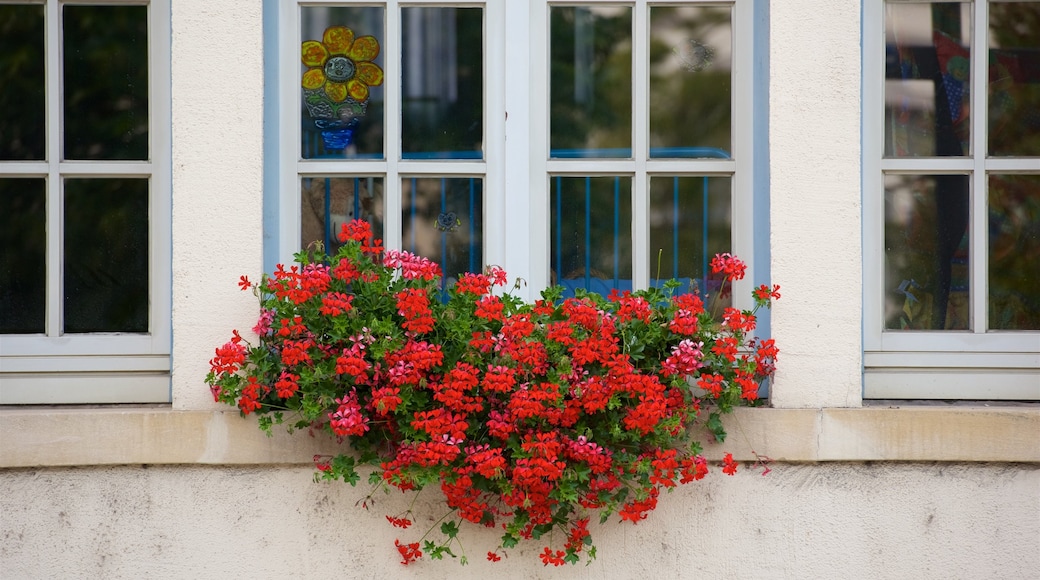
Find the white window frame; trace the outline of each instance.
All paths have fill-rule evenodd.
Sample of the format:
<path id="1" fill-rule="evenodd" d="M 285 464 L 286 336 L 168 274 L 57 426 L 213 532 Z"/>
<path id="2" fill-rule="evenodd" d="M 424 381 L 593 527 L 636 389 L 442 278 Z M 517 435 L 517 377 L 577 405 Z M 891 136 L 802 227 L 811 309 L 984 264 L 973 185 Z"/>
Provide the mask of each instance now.
<path id="1" fill-rule="evenodd" d="M 384 179 L 384 245 L 388 248 L 402 248 L 402 178 L 475 177 L 483 180 L 485 239 L 483 243 L 485 263 L 499 263 L 501 254 L 490 244 L 488 216 L 501 215 L 503 211 L 494 204 L 501 199 L 488 193 L 501 185 L 488 182 L 501 171 L 504 122 L 502 111 L 503 86 L 490 63 L 501 63 L 501 47 L 488 38 L 501 38 L 503 23 L 501 2 L 477 0 L 457 0 L 452 2 L 387 0 L 383 2 L 364 2 L 292 1 L 279 3 L 279 124 L 280 194 L 278 260 L 283 263 L 291 263 L 293 254 L 300 250 L 301 228 L 301 203 L 300 180 L 307 177 L 335 177 L 378 176 Z M 384 6 L 384 31 L 363 31 L 379 37 L 384 66 L 384 158 L 380 160 L 328 159 L 302 159 L 299 115 L 300 85 L 297 72 L 300 68 L 299 47 L 304 40 L 300 35 L 301 7 L 343 5 Z M 401 8 L 426 5 L 437 7 L 481 7 L 484 11 L 484 137 L 483 158 L 478 160 L 425 160 L 401 159 L 401 84 L 390 80 L 402 78 Z"/>
<path id="2" fill-rule="evenodd" d="M 972 154 L 964 157 L 884 158 L 885 1 L 864 1 L 864 125 L 863 129 L 864 245 L 864 399 L 981 399 L 1040 400 L 1040 332 L 1026 331 L 987 332 L 987 259 L 986 184 L 988 172 L 1040 173 L 1040 158 L 987 157 L 987 68 L 988 47 L 984 45 L 988 30 L 988 2 L 981 0 L 972 3 L 972 35 L 970 95 Z M 974 322 L 972 331 L 884 331 L 884 175 L 888 173 L 961 173 L 970 175 L 969 263 L 971 295 L 969 309 Z"/>
<path id="3" fill-rule="evenodd" d="M 754 248 L 752 178 L 753 157 L 752 132 L 753 7 L 751 1 L 645 0 L 614 2 L 607 0 L 589 0 L 574 3 L 540 0 L 531 4 L 531 56 L 536 71 L 549 71 L 549 12 L 551 6 L 597 5 L 622 5 L 632 7 L 633 64 L 632 69 L 632 159 L 549 159 L 549 73 L 532 74 L 531 85 L 534 96 L 531 147 L 532 212 L 531 251 L 541 265 L 533 269 L 531 276 L 532 285 L 539 289 L 549 285 L 550 241 L 550 179 L 558 175 L 592 176 L 603 175 L 631 177 L 633 267 L 632 278 L 634 288 L 649 287 L 652 264 L 649 219 L 649 189 L 651 176 L 723 176 L 732 178 L 732 252 L 748 265 L 748 276 L 733 285 L 734 305 L 743 308 L 751 308 L 750 294 L 754 278 Z M 732 11 L 732 66 L 731 115 L 732 147 L 730 159 L 650 159 L 649 154 L 649 11 L 651 6 L 730 6 Z"/>
<path id="4" fill-rule="evenodd" d="M 387 248 L 401 248 L 401 176 L 482 176 L 484 180 L 484 263 L 501 265 L 513 279 L 524 279 L 519 294 L 527 299 L 535 299 L 550 280 L 549 192 L 551 175 L 624 175 L 632 178 L 634 264 L 633 287 L 646 288 L 650 278 L 648 181 L 652 175 L 732 176 L 732 251 L 749 264 L 749 275 L 733 289 L 737 306 L 749 307 L 754 268 L 752 106 L 753 44 L 753 2 L 749 0 L 585 0 L 578 2 L 553 2 L 549 0 L 411 0 L 357 1 L 297 0 L 278 3 L 278 154 L 277 260 L 285 264 L 300 247 L 300 178 L 312 175 L 330 176 L 383 175 L 386 208 L 383 240 Z M 298 81 L 301 7 L 348 5 L 385 6 L 387 17 L 382 46 L 385 80 L 384 160 L 301 160 Z M 633 159 L 549 159 L 548 23 L 550 5 L 621 5 L 633 7 L 633 38 L 638 46 L 633 56 L 633 148 Z M 403 160 L 400 154 L 400 82 L 401 60 L 399 18 L 390 18 L 404 6 L 483 6 L 485 14 L 484 79 L 484 159 L 479 161 Z M 648 87 L 636 79 L 647 78 L 650 5 L 696 5 L 733 7 L 732 159 L 648 159 Z"/>
<path id="5" fill-rule="evenodd" d="M 45 9 L 46 83 L 46 161 L 0 161 L 0 177 L 42 178 L 46 180 L 46 318 L 44 335 L 0 334 L 0 404 L 109 403 L 147 403 L 170 402 L 171 300 L 170 96 L 170 0 L 100 0 L 90 5 L 148 5 L 149 96 L 149 159 L 144 161 L 67 161 L 62 158 L 61 6 L 83 2 L 44 0 Z M 149 332 L 141 334 L 102 333 L 62 335 L 62 206 L 64 177 L 141 177 L 149 179 Z"/>

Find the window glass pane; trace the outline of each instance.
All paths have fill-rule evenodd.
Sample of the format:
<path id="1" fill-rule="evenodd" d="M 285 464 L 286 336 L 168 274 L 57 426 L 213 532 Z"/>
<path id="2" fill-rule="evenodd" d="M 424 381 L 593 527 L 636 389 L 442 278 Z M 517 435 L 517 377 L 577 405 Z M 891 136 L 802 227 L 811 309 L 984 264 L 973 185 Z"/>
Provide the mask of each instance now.
<path id="1" fill-rule="evenodd" d="M 970 34 L 971 24 L 970 3 L 900 3 L 886 3 L 885 144 L 885 155 L 891 157 L 936 156 L 961 156 L 969 154 L 970 120 Z"/>
<path id="2" fill-rule="evenodd" d="M 384 68 L 382 51 L 384 38 L 384 7 L 336 7 L 314 6 L 301 8 L 301 63 L 300 67 L 302 140 L 300 153 L 304 159 L 331 158 L 384 158 Z"/>
<path id="3" fill-rule="evenodd" d="M 147 179 L 100 179 L 69 179 L 65 181 L 64 226 L 64 333 L 109 332 L 148 332 L 149 242 L 149 185 Z"/>
<path id="4" fill-rule="evenodd" d="M 435 177 L 409 177 L 402 179 L 402 243 L 403 249 L 435 261 L 441 266 L 445 285 L 451 285 L 461 273 L 483 271 L 482 245 L 483 237 L 483 181 L 477 177 L 443 178 Z"/>
<path id="5" fill-rule="evenodd" d="M 606 295 L 613 289 L 621 291 L 632 289 L 631 178 L 619 176 L 589 177 L 558 177 L 551 177 L 551 283 L 563 285 L 570 295 L 575 288 L 583 288 Z"/>
<path id="6" fill-rule="evenodd" d="M 0 333 L 45 333 L 46 277 L 46 184 L 43 178 L 0 178 Z"/>
<path id="7" fill-rule="evenodd" d="M 402 9 L 402 48 L 403 52 L 402 107 L 402 149 L 404 158 L 417 159 L 439 158 L 456 159 L 482 159 L 483 123 L 483 11 L 479 8 L 441 8 L 407 7 Z"/>
<path id="8" fill-rule="evenodd" d="M 1040 156 L 1040 5 L 1035 2 L 989 3 L 990 12 L 989 51 L 989 154 L 995 156 Z"/>
<path id="9" fill-rule="evenodd" d="M 657 6 L 650 9 L 650 73 L 649 90 L 650 118 L 649 157 L 709 157 L 728 158 L 731 150 L 732 26 L 730 9 L 721 7 L 691 7 Z"/>
<path id="10" fill-rule="evenodd" d="M 550 157 L 631 157 L 632 85 L 632 8 L 599 6 L 569 7 L 553 6 L 551 10 L 550 69 Z"/>
<path id="11" fill-rule="evenodd" d="M 148 134 L 149 128 L 147 6 L 93 6 L 65 5 L 63 18 L 64 154 L 65 159 L 94 159 L 143 160 L 148 158 Z"/>
<path id="12" fill-rule="evenodd" d="M 321 242 L 331 255 L 335 253 L 341 244 L 337 238 L 344 224 L 356 219 L 361 219 L 371 223 L 374 237 L 382 239 L 384 235 L 384 177 L 357 176 L 353 177 L 304 177 L 301 183 L 301 248 L 306 248 L 316 242 Z"/>
<path id="13" fill-rule="evenodd" d="M 890 330 L 969 330 L 969 175 L 885 175 L 885 246 L 886 278 L 885 329 Z"/>
<path id="14" fill-rule="evenodd" d="M 722 280 L 710 278 L 709 261 L 717 253 L 729 252 L 731 247 L 731 196 L 732 178 L 700 176 L 652 176 L 650 183 L 649 202 L 650 246 L 649 258 L 651 285 L 657 286 L 670 279 L 677 279 L 684 283 L 683 289 L 711 295 L 715 294 Z"/>
<path id="15" fill-rule="evenodd" d="M 45 62 L 44 39 L 44 5 L 0 5 L 0 102 L 0 160 L 41 160 L 45 158 Z"/>
<path id="16" fill-rule="evenodd" d="M 1040 330 L 1040 175 L 989 175 L 989 236 L 989 328 L 1004 330 Z"/>

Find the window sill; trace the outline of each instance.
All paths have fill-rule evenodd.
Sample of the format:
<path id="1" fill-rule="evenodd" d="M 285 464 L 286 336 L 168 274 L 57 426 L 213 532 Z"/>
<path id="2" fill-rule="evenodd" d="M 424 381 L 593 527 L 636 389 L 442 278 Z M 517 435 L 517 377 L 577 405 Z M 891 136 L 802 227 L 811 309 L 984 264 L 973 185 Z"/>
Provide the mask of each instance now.
<path id="1" fill-rule="evenodd" d="M 709 446 L 704 453 L 711 460 L 719 459 L 724 452 L 732 452 L 738 460 L 754 460 L 752 449 L 778 462 L 897 461 L 1040 462 L 1040 406 L 925 406 L 901 404 L 858 408 L 794 409 L 739 409 L 724 419 L 729 435 L 725 444 Z M 234 411 L 175 411 L 163 406 L 144 407 L 56 408 L 0 408 L 0 468 L 150 464 L 268 465 L 309 463 L 313 455 L 341 452 L 343 448 L 327 437 L 312 438 L 303 433 L 290 435 L 277 427 L 272 438 L 257 430 L 255 419 L 243 419 Z"/>

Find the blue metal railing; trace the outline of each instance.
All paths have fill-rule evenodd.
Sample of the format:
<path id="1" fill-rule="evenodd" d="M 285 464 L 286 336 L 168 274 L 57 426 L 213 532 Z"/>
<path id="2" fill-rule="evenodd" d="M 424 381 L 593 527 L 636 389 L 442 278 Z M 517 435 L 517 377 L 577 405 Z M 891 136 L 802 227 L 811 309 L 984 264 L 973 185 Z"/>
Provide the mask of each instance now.
<path id="1" fill-rule="evenodd" d="M 623 291 L 632 289 L 632 280 L 621 276 L 621 176 L 613 177 L 612 270 L 609 278 L 596 277 L 592 263 L 593 198 L 591 176 L 584 177 L 583 243 L 584 247 L 582 262 L 583 275 L 576 279 L 564 279 L 563 208 L 563 177 L 555 176 L 553 180 L 555 201 L 553 214 L 554 248 L 553 282 L 563 285 L 569 295 L 577 288 L 606 293 L 613 289 Z M 473 232 L 480 230 L 480 212 L 474 210 L 478 204 L 479 177 L 468 178 L 468 200 L 466 231 L 470 237 L 466 262 L 471 273 L 482 268 L 482 250 L 480 240 L 474 239 Z M 671 278 L 679 279 L 680 233 L 680 177 L 672 176 Z M 709 222 L 709 181 L 707 176 L 702 176 L 701 236 L 702 254 L 700 258 L 702 275 L 695 282 L 703 292 L 707 289 Z M 689 148 L 650 148 L 651 157 L 730 159 L 728 152 L 715 148 L 693 147 Z M 422 225 L 417 214 L 417 195 L 419 180 L 429 178 L 410 177 L 409 220 L 409 237 L 405 246 L 415 254 L 417 250 L 416 232 Z M 628 149 L 570 149 L 551 151 L 551 157 L 561 159 L 608 158 L 631 153 Z M 325 178 L 324 199 L 325 245 L 331 249 L 338 233 L 334 231 L 331 178 Z M 406 157 L 416 159 L 480 159 L 480 152 L 439 152 Z M 448 278 L 448 236 L 452 231 L 440 231 L 440 266 Z M 354 178 L 352 216 L 359 217 L 361 208 L 361 178 Z M 450 212 L 448 200 L 448 178 L 440 178 L 440 213 Z M 663 279 L 653 279 L 651 285 L 661 285 Z M 380 154 L 364 158 L 382 158 Z"/>

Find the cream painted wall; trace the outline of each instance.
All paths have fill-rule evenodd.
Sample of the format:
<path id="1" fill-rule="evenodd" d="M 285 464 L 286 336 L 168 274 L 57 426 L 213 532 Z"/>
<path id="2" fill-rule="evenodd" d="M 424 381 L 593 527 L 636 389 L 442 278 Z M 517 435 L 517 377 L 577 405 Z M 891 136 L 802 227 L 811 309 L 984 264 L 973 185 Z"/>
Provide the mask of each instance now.
<path id="1" fill-rule="evenodd" d="M 453 561 L 424 561 L 408 567 L 400 566 L 393 539 L 416 541 L 442 511 L 421 506 L 417 526 L 405 531 L 392 528 L 383 516 L 405 510 L 411 496 L 382 496 L 368 512 L 354 505 L 368 489 L 311 482 L 310 468 L 139 467 L 15 470 L 0 473 L 0 576 L 6 579 L 39 578 L 414 578 L 431 579 L 501 578 L 544 579 L 687 578 L 1032 579 L 1040 568 L 1040 468 L 996 464 L 889 464 L 776 465 L 768 476 L 744 470 L 731 478 L 716 471 L 703 480 L 661 497 L 659 508 L 640 524 L 609 525 L 592 530 L 600 555 L 589 567 L 544 568 L 536 557 L 545 543 L 538 541 L 492 565 L 483 558 L 501 534 L 466 525 L 464 541 L 471 564 L 463 568 Z"/>
<path id="2" fill-rule="evenodd" d="M 202 380 L 208 371 L 214 347 L 231 339 L 231 329 L 237 328 L 245 335 L 257 316 L 256 298 L 235 286 L 241 274 L 257 277 L 262 270 L 263 66 L 261 0 L 172 0 L 171 49 L 173 236 L 173 402 L 176 409 L 216 407 Z"/>
<path id="3" fill-rule="evenodd" d="M 771 280 L 781 285 L 784 296 L 772 310 L 772 332 L 782 352 L 771 394 L 771 404 L 776 407 L 860 407 L 862 362 L 861 187 L 860 162 L 861 59 L 860 0 L 786 0 L 770 2 L 769 107 L 771 246 Z"/>

